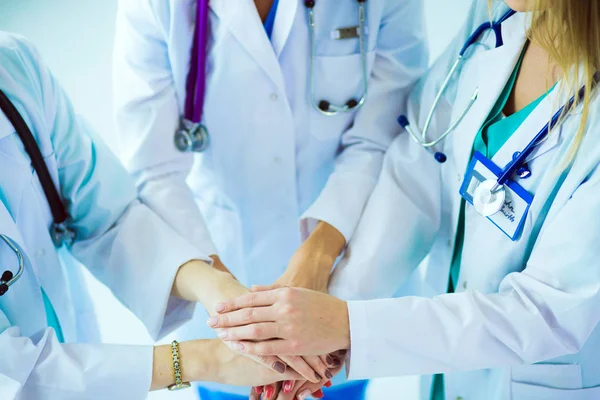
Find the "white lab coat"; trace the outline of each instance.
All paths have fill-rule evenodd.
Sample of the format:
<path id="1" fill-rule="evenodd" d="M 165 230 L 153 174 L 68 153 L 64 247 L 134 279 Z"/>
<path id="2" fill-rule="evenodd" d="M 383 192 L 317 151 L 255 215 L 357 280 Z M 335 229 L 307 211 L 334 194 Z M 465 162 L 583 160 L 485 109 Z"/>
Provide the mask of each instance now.
<path id="1" fill-rule="evenodd" d="M 210 0 L 211 43 L 209 52 L 204 121 L 211 135 L 209 148 L 201 154 L 180 153 L 174 146 L 174 133 L 179 125 L 183 107 L 194 24 L 195 0 L 120 0 L 118 13 L 114 61 L 116 120 L 122 143 L 122 160 L 137 179 L 141 199 L 181 233 L 210 254 L 217 254 L 244 285 L 271 283 L 280 276 L 316 219 L 328 222 L 349 239 L 381 170 L 384 153 L 399 129 L 395 119 L 404 107 L 408 90 L 427 65 L 421 0 L 373 0 L 366 2 L 369 34 L 367 38 L 369 86 L 368 100 L 360 111 L 325 118 L 310 105 L 308 13 L 302 0 L 280 0 L 270 43 L 252 0 Z M 315 2 L 317 98 L 341 104 L 360 94 L 362 74 L 358 39 L 337 41 L 330 38 L 333 30 L 358 24 L 357 1 L 338 2 L 323 0 Z M 197 326 L 190 325 L 191 335 L 215 335 L 199 317 Z"/>
<path id="2" fill-rule="evenodd" d="M 71 217 L 78 240 L 69 250 L 131 310 L 143 321 L 152 336 L 156 338 L 177 327 L 193 315 L 194 304 L 169 297 L 174 277 L 179 266 L 192 259 L 206 259 L 199 249 L 183 240 L 156 215 L 136 200 L 135 185 L 119 162 L 101 142 L 91 138 L 92 132 L 75 114 L 64 92 L 41 63 L 32 47 L 24 39 L 0 32 L 0 87 L 16 106 L 35 136 L 50 172 Z M 0 300 L 0 399 L 141 399 L 146 397 L 151 381 L 153 351 L 151 346 L 127 346 L 92 344 L 78 344 L 79 298 L 68 285 L 79 285 L 79 291 L 83 291 L 84 281 L 68 282 L 69 273 L 61 263 L 49 235 L 52 219 L 48 204 L 28 156 L 13 127 L 4 115 L 0 115 L 0 232 L 14 240 L 25 258 L 25 272 Z M 66 344 L 59 343 L 53 329 L 47 327 L 46 315 L 40 288 L 46 292 L 59 319 Z M 0 245 L 0 265 L 16 274 L 18 265 L 15 253 L 2 241 Z"/>
<path id="3" fill-rule="evenodd" d="M 595 95 L 585 138 L 576 160 L 568 170 L 560 169 L 582 117 L 577 111 L 535 151 L 529 162 L 533 176 L 518 183 L 535 196 L 520 238 L 514 242 L 470 206 L 466 205 L 464 246 L 460 274 L 455 294 L 446 294 L 461 202 L 459 192 L 475 137 L 513 71 L 524 44 L 527 15 L 517 14 L 503 24 L 504 46 L 493 50 L 493 35 L 489 32 L 483 41 L 491 50 L 479 46 L 478 52 L 469 59 L 441 103 L 430 137 L 436 138 L 463 109 L 477 86 L 480 94 L 471 111 L 441 146 L 449 161 L 440 165 L 405 133 L 396 139 L 387 154 L 383 171 L 344 258 L 332 275 L 330 291 L 348 300 L 351 335 L 350 378 L 446 373 L 446 399 L 480 400 L 521 399 L 600 399 L 600 328 L 596 328 L 600 315 L 600 225 L 596 222 L 600 211 L 600 143 L 597 133 L 600 128 L 600 102 Z M 464 41 L 479 24 L 489 19 L 486 1 L 478 1 L 471 13 L 465 28 L 435 66 L 418 85 L 409 102 L 409 120 L 421 129 L 431 103 Z M 505 166 L 515 151 L 522 150 L 548 121 L 556 109 L 567 100 L 558 84 L 492 159 L 498 166 Z M 428 252 L 430 257 L 420 297 L 389 298 Z M 421 398 L 429 398 L 431 380 L 425 378 Z M 502 4 L 492 12 L 496 20 L 508 9 Z"/>

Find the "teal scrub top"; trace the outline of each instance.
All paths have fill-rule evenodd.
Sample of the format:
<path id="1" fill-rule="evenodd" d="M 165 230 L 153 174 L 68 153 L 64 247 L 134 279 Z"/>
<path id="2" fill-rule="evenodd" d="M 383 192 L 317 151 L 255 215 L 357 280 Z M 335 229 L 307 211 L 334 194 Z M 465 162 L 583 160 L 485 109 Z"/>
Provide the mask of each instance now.
<path id="1" fill-rule="evenodd" d="M 490 114 L 474 139 L 473 151 L 478 151 L 491 159 L 516 131 L 532 112 L 547 95 L 549 91 L 541 96 L 519 111 L 505 118 L 502 113 L 515 84 L 526 46 L 513 72 Z M 452 293 L 458 282 L 464 242 L 465 216 L 465 200 L 462 199 L 456 236 L 456 242 L 450 272 L 448 293 Z M 443 374 L 437 374 L 434 378 L 431 400 L 445 400 Z"/>
<path id="2" fill-rule="evenodd" d="M 46 314 L 48 328 L 49 327 L 53 328 L 56 334 L 57 338 L 60 343 L 64 343 L 64 339 L 62 329 L 59 322 L 58 318 L 52 305 L 49 299 L 42 288 L 42 296 Z"/>

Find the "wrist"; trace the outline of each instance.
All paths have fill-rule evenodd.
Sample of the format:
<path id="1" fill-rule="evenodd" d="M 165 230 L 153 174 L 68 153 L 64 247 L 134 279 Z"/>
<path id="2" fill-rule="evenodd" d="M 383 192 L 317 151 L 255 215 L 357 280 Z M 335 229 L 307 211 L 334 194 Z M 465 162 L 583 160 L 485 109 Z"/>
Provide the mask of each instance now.
<path id="1" fill-rule="evenodd" d="M 193 340 L 179 343 L 179 349 L 182 377 L 184 381 L 194 382 L 203 381 L 214 381 L 217 376 L 214 365 L 216 352 L 214 340 Z M 171 365 L 171 374 L 173 374 L 173 368 Z"/>
<path id="2" fill-rule="evenodd" d="M 340 254 L 343 250 L 346 244 L 344 236 L 333 226 L 323 221 L 320 221 L 315 228 L 304 244 L 310 248 L 310 252 L 324 265 L 333 265 Z"/>

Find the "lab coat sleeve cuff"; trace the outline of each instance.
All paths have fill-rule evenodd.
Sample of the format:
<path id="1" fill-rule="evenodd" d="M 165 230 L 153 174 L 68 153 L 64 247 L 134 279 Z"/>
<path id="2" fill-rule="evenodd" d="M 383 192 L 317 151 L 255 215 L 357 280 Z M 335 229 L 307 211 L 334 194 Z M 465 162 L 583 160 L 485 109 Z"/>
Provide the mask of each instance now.
<path id="1" fill-rule="evenodd" d="M 170 266 L 164 273 L 157 273 L 155 278 L 156 280 L 156 292 L 162 292 L 156 299 L 163 299 L 160 304 L 156 305 L 160 311 L 156 317 L 163 316 L 162 321 L 158 321 L 153 324 L 155 329 L 149 331 L 152 337 L 157 340 L 167 335 L 192 319 L 197 303 L 170 296 L 171 291 L 179 268 L 186 263 L 193 260 L 202 260 L 212 265 L 212 260 L 206 255 L 200 254 L 198 250 L 193 246 L 184 241 L 180 241 L 178 245 L 176 245 L 169 249 L 164 250 L 169 253 L 166 261 L 162 264 Z M 153 307 L 149 303 L 148 307 Z"/>
<path id="2" fill-rule="evenodd" d="M 347 243 L 353 234 L 370 194 L 375 186 L 376 181 L 373 177 L 354 173 L 334 173 L 329 179 L 325 187 L 317 199 L 303 214 L 301 218 L 301 231 L 305 239 L 306 239 L 318 221 L 326 222 L 336 228 L 344 237 Z"/>
<path id="3" fill-rule="evenodd" d="M 139 400 L 147 398 L 152 382 L 154 351 L 153 346 L 124 345 L 106 345 L 69 344 L 63 345 L 66 353 L 76 355 L 77 359 L 84 364 L 93 360 L 102 360 L 101 363 L 93 362 L 88 365 L 91 375 L 96 376 L 98 380 L 89 382 L 90 386 L 98 383 L 98 387 L 88 387 L 87 393 L 102 393 L 102 398 L 111 399 L 126 399 Z"/>
<path id="4" fill-rule="evenodd" d="M 350 350 L 346 359 L 346 367 L 347 379 L 351 380 L 362 379 L 368 379 L 369 373 L 368 368 L 371 362 L 369 344 L 372 339 L 370 333 L 368 322 L 367 301 L 349 301 L 347 303 L 349 318 L 351 343 Z"/>

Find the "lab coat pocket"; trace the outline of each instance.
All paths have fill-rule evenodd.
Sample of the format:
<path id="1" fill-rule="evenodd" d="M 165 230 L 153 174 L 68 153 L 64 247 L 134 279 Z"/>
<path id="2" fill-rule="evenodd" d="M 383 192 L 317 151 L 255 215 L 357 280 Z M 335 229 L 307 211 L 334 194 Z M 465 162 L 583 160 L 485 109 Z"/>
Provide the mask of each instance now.
<path id="1" fill-rule="evenodd" d="M 582 387 L 582 379 L 580 366 L 576 364 L 533 364 L 513 368 L 511 372 L 511 390 L 513 399 L 560 399 L 589 398 L 587 397 L 570 397 L 570 393 L 577 393 L 584 390 Z"/>
<path id="2" fill-rule="evenodd" d="M 367 66 L 364 72 L 361 53 L 341 56 L 319 56 L 315 57 L 314 92 L 310 92 L 310 99 L 317 105 L 322 101 L 339 106 L 343 106 L 351 100 L 360 101 L 363 95 L 367 95 L 366 102 L 369 96 L 364 92 L 363 71 L 366 75 L 368 81 L 375 58 L 375 51 L 366 53 Z M 311 133 L 318 138 L 323 140 L 332 139 L 339 139 L 340 134 L 352 123 L 355 112 L 338 113 L 337 115 L 329 116 L 312 107 L 311 112 Z"/>

